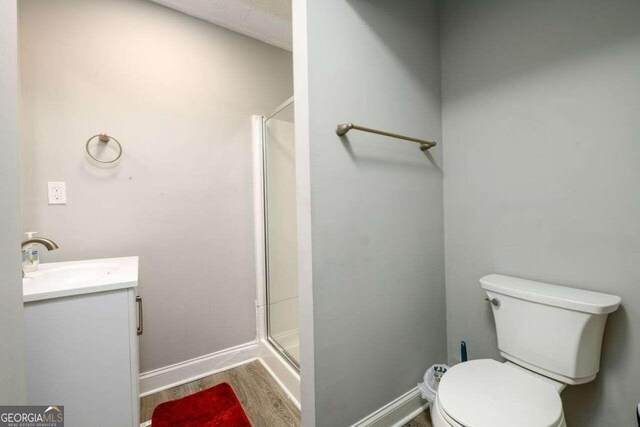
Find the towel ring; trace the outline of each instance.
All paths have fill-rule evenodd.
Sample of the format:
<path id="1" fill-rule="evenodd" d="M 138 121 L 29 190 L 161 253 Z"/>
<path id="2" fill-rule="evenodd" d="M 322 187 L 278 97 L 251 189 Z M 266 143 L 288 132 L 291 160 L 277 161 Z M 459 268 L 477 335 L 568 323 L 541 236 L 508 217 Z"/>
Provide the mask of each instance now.
<path id="1" fill-rule="evenodd" d="M 105 133 L 101 133 L 91 137 L 87 140 L 85 148 L 88 155 L 94 160 L 100 163 L 107 164 L 113 163 L 117 161 L 122 155 L 123 150 L 121 145 L 118 140 L 111 136 Z M 118 148 L 118 153 L 115 159 L 107 161 L 97 159 L 97 158 L 92 155 L 89 149 L 89 145 L 92 140 L 98 136 L 99 141 L 106 144 L 112 140 L 117 144 Z"/>

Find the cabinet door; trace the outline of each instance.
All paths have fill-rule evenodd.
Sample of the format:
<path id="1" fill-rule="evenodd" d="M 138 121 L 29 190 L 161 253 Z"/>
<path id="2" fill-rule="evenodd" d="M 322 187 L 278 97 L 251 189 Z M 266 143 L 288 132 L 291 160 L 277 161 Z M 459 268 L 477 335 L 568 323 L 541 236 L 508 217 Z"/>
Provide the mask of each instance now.
<path id="1" fill-rule="evenodd" d="M 43 405 L 64 405 L 66 425 L 70 427 L 91 425 L 97 427 L 132 426 L 135 410 L 132 402 L 137 402 L 137 396 L 133 396 L 132 378 L 136 376 L 132 371 L 131 333 L 132 329 L 131 308 L 131 291 L 125 289 L 114 291 L 34 302 L 25 305 L 25 318 L 27 349 L 27 387 L 29 403 Z"/>

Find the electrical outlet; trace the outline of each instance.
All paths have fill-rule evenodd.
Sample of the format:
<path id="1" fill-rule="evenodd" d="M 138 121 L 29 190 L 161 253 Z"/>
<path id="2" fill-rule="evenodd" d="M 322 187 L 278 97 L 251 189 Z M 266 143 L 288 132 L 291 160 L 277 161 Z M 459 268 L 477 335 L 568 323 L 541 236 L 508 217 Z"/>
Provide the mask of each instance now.
<path id="1" fill-rule="evenodd" d="M 66 191 L 66 186 L 65 182 L 48 182 L 48 202 L 50 205 L 55 204 L 67 204 Z"/>

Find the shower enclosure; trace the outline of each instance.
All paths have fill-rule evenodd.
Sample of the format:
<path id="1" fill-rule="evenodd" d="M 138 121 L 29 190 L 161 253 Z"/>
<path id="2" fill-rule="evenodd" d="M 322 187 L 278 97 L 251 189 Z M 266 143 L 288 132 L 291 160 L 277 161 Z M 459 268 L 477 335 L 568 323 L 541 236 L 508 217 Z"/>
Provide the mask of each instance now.
<path id="1" fill-rule="evenodd" d="M 294 122 L 294 105 L 292 97 L 281 105 L 268 117 L 263 120 L 263 167 L 266 289 L 266 321 L 267 339 L 285 359 L 299 370 L 299 345 L 300 341 L 298 311 L 296 187 Z"/>

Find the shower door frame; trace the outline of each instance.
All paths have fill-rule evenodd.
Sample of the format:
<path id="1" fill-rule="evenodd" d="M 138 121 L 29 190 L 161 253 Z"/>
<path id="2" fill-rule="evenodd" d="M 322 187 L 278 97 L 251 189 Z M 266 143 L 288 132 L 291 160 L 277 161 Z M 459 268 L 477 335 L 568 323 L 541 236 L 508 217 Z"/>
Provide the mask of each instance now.
<path id="1" fill-rule="evenodd" d="M 297 408 L 301 410 L 301 403 L 300 372 L 273 344 L 267 337 L 266 288 L 265 226 L 264 185 L 263 181 L 264 169 L 263 157 L 264 141 L 263 135 L 265 130 L 264 125 L 265 117 L 261 115 L 254 115 L 251 117 L 252 135 L 253 179 L 254 238 L 256 293 L 256 330 L 257 358 L 285 392 L 288 397 Z"/>
<path id="2" fill-rule="evenodd" d="M 258 338 L 260 345 L 260 357 L 277 375 L 288 389 L 296 389 L 293 393 L 294 400 L 299 402 L 300 366 L 275 339 L 270 336 L 269 316 L 268 255 L 269 250 L 267 210 L 268 205 L 267 190 L 266 121 L 274 116 L 294 102 L 295 98 L 291 97 L 281 104 L 268 116 L 252 116 L 253 126 L 254 200 L 254 214 L 257 294 L 256 307 Z"/>
<path id="3" fill-rule="evenodd" d="M 267 147 L 267 134 L 266 129 L 268 119 L 269 120 L 288 107 L 294 102 L 294 97 L 292 96 L 280 105 L 267 117 L 263 117 L 262 124 L 262 172 L 263 194 L 263 213 L 264 235 L 264 257 L 265 267 L 264 271 L 265 277 L 265 315 L 266 325 L 265 336 L 267 340 L 285 359 L 290 364 L 299 372 L 300 368 L 299 362 L 295 360 L 281 344 L 271 335 L 270 314 L 271 306 L 270 302 L 269 267 L 269 245 L 268 208 L 268 185 L 267 170 L 268 166 Z"/>

